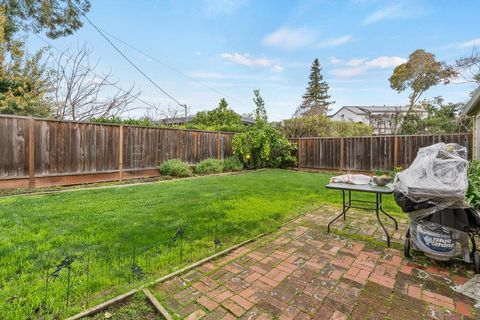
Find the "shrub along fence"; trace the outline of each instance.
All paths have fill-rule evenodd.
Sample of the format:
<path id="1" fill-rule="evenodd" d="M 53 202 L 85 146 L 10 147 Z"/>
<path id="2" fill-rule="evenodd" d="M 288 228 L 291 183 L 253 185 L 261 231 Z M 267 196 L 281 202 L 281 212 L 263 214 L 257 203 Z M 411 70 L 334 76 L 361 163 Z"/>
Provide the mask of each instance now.
<path id="1" fill-rule="evenodd" d="M 398 136 L 389 135 L 385 136 L 341 137 L 330 138 L 330 137 L 292 139 L 291 142 L 296 143 L 298 147 L 297 156 L 299 168 L 326 170 L 355 171 L 374 171 L 379 170 L 390 171 L 397 167 L 407 168 L 412 163 L 415 158 L 419 148 L 440 142 L 451 143 L 457 143 L 467 147 L 469 154 L 469 158 L 471 158 L 472 138 L 472 133 L 461 133 L 458 134 L 420 135 Z"/>
<path id="2" fill-rule="evenodd" d="M 86 123 L 0 115 L 0 188 L 14 188 L 41 187 L 57 185 L 68 185 L 95 182 L 121 180 L 130 178 L 159 176 L 159 172 L 156 166 L 163 161 L 174 158 L 178 158 L 193 164 L 208 158 L 222 159 L 232 155 L 232 133 L 132 126 Z"/>

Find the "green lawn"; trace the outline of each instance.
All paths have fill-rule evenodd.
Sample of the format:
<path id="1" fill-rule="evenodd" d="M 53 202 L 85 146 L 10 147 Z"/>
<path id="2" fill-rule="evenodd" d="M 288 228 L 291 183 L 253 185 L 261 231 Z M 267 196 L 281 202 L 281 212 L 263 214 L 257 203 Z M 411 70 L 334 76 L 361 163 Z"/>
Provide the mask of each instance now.
<path id="1" fill-rule="evenodd" d="M 68 192 L 47 195 L 6 197 L 0 200 L 0 319 L 19 319 L 45 314 L 62 316 L 74 313 L 131 287 L 138 286 L 139 282 L 163 274 L 261 233 L 272 231 L 292 217 L 325 204 L 340 205 L 340 192 L 328 191 L 324 188 L 331 175 L 280 170 L 263 170 L 235 175 L 202 177 L 194 179 L 169 181 L 137 186 Z M 55 267 L 68 257 L 71 263 L 69 291 L 68 286 L 68 269 L 64 268 L 55 274 Z M 401 213 L 389 196 L 385 201 L 385 209 L 394 214 Z M 68 292 L 69 307 L 65 306 Z"/>

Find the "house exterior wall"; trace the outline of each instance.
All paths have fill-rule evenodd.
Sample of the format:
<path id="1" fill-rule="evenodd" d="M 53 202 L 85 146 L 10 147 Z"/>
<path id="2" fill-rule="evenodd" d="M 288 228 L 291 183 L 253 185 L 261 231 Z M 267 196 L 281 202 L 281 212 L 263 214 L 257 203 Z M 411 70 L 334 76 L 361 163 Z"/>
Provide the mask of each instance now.
<path id="1" fill-rule="evenodd" d="M 337 112 L 332 118 L 334 120 L 340 121 L 342 120 L 356 122 L 361 122 L 365 123 L 366 119 L 363 115 L 359 115 L 354 113 L 348 109 L 344 108 L 343 108 Z"/>
<path id="2" fill-rule="evenodd" d="M 342 120 L 346 121 L 350 121 L 358 123 L 363 123 L 368 125 L 372 125 L 374 129 L 374 134 L 391 134 L 392 130 L 388 124 L 382 124 L 380 128 L 373 125 L 372 120 L 369 116 L 382 116 L 389 115 L 389 113 L 379 113 L 373 112 L 369 115 L 361 114 L 357 114 L 353 112 L 346 108 L 339 110 L 335 115 L 330 118 L 333 120 L 342 121 Z"/>
<path id="3" fill-rule="evenodd" d="M 478 160 L 480 160 L 480 113 L 477 113 L 474 118 L 475 120 L 473 124 L 473 141 L 472 145 L 473 147 L 472 154 L 472 158 Z"/>
<path id="4" fill-rule="evenodd" d="M 350 121 L 358 123 L 363 123 L 369 125 L 373 128 L 373 134 L 384 135 L 393 134 L 395 130 L 395 124 L 399 122 L 398 117 L 402 117 L 407 112 L 405 108 L 401 109 L 401 107 L 392 111 L 385 111 L 384 108 L 379 107 L 380 110 L 375 110 L 375 108 L 348 107 L 347 107 L 342 107 L 338 112 L 331 116 L 331 120 L 343 121 Z M 421 110 L 414 110 L 414 112 L 418 112 L 421 117 L 425 117 L 427 113 Z M 359 112 L 354 112 L 350 109 L 352 108 Z"/>

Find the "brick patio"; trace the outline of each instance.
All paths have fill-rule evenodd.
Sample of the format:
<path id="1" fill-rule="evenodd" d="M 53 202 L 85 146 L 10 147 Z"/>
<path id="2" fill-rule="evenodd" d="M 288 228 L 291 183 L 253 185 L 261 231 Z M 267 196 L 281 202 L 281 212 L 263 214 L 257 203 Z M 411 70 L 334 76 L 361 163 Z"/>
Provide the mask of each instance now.
<path id="1" fill-rule="evenodd" d="M 174 317 L 190 319 L 398 319 L 480 319 L 480 313 L 473 308 L 474 301 L 453 291 L 450 286 L 464 283 L 474 274 L 461 264 L 444 266 L 432 265 L 425 257 L 417 256 L 414 263 L 404 259 L 400 250 L 406 225 L 406 219 L 400 220 L 400 230 L 392 233 L 394 248 L 386 248 L 382 243 L 382 233 L 372 213 L 354 211 L 347 216 L 347 222 L 341 221 L 334 225 L 334 234 L 327 234 L 325 226 L 328 220 L 339 212 L 337 208 L 323 207 L 289 223 L 276 232 L 238 249 L 227 256 L 203 265 L 192 271 L 150 289 Z M 392 225 L 387 221 L 388 230 L 393 230 Z"/>

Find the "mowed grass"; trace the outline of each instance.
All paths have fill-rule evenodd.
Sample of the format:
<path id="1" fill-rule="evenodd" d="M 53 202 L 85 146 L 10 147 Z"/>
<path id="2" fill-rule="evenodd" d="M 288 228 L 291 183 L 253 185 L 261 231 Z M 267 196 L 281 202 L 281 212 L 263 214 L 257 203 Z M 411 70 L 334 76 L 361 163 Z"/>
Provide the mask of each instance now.
<path id="1" fill-rule="evenodd" d="M 95 189 L 44 195 L 6 197 L 0 200 L 0 319 L 20 319 L 46 315 L 59 317 L 71 314 L 139 284 L 138 282 L 161 275 L 259 234 L 273 231 L 291 218 L 325 204 L 341 206 L 341 192 L 324 189 L 332 175 L 321 173 L 311 173 L 282 170 L 261 170 L 232 175 L 204 177 L 117 188 Z M 55 267 L 67 257 L 72 257 L 70 290 L 68 290 L 68 269 L 64 268 L 55 275 Z M 390 195 L 384 201 L 385 210 L 396 215 L 401 213 Z M 364 199 L 373 197 L 358 194 Z"/>

